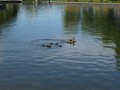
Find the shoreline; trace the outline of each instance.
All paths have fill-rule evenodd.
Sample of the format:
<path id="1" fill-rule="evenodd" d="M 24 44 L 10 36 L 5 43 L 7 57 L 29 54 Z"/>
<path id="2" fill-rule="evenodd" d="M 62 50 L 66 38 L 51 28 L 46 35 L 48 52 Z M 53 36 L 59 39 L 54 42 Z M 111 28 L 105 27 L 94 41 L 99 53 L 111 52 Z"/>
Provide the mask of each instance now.
<path id="1" fill-rule="evenodd" d="M 5 4 L 1 3 L 0 4 L 0 9 L 5 7 Z"/>
<path id="2" fill-rule="evenodd" d="M 105 5 L 116 6 L 120 6 L 120 3 L 102 3 L 90 2 L 65 2 L 55 1 L 51 1 L 50 4 L 65 4 L 72 5 L 70 4 L 81 5 Z"/>
<path id="3" fill-rule="evenodd" d="M 16 1 L 12 1 L 7 0 L 3 1 L 0 1 L 2 3 L 21 3 L 23 1 L 20 0 Z"/>

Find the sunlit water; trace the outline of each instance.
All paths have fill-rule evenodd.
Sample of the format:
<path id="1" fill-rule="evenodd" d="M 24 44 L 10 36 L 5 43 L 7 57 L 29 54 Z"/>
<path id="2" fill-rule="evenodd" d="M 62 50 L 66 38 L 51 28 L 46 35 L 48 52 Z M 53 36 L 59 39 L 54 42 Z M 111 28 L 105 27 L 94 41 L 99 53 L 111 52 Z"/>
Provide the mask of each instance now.
<path id="1" fill-rule="evenodd" d="M 16 4 L 14 5 L 10 4 L 6 6 L 6 9 L 0 10 L 0 90 L 119 90 L 120 88 L 120 27 L 120 6 L 99 6 L 63 5 L 34 4 L 22 3 L 24 4 Z M 73 37 L 76 39 L 75 45 L 66 44 L 66 40 Z M 40 45 L 50 43 L 53 42 L 52 48 L 45 47 Z M 62 47 L 54 44 L 58 42 Z"/>

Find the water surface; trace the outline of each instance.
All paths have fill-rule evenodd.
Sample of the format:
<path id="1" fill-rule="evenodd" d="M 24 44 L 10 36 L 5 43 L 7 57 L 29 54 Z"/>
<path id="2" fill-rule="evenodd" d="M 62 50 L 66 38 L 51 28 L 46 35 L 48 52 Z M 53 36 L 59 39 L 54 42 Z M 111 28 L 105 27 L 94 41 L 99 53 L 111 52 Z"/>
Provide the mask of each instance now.
<path id="1" fill-rule="evenodd" d="M 56 5 L 40 4 L 24 3 L 22 4 L 8 4 L 4 10 L 0 10 L 0 90 L 119 90 L 120 86 L 119 87 L 120 81 L 120 37 L 120 6 L 90 6 L 76 5 L 78 6 L 72 5 Z M 47 44 L 52 42 L 56 43 L 58 42 L 63 47 L 59 47 L 54 44 L 51 48 L 40 46 L 43 44 Z M 73 37 L 76 39 L 75 45 L 71 45 L 65 42 L 68 39 Z"/>

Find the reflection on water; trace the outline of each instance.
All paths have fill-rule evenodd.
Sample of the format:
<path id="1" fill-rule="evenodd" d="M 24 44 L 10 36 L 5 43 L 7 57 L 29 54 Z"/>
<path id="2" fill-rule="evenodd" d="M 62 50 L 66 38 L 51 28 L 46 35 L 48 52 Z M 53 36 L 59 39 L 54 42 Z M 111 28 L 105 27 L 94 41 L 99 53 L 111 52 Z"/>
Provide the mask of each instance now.
<path id="1" fill-rule="evenodd" d="M 76 34 L 79 27 L 78 25 L 80 20 L 80 7 L 72 6 L 69 6 L 65 7 L 64 13 L 65 11 L 63 18 L 64 16 L 64 25 L 66 33 L 67 33 L 70 34 L 68 33 L 75 34 Z"/>
<path id="2" fill-rule="evenodd" d="M 2 39 L 1 38 L 5 38 L 1 35 L 4 35 L 2 34 L 6 32 L 4 31 L 8 32 L 10 30 L 5 31 L 7 30 L 3 30 L 6 28 L 11 27 L 11 24 L 13 26 L 15 24 L 13 24 L 15 21 L 16 20 L 19 7 L 19 5 L 17 4 L 6 4 L 6 7 L 0 10 L 0 40 L 1 45 L 2 45 L 1 41 L 2 43 Z M 3 45 L 4 47 L 4 44 Z"/>
<path id="3" fill-rule="evenodd" d="M 0 10 L 0 24 L 2 24 L 8 22 L 9 20 L 10 19 L 16 16 L 16 15 L 18 11 L 18 5 L 16 4 L 6 4 L 6 8 L 2 10 Z"/>
<path id="4" fill-rule="evenodd" d="M 120 79 L 119 81 L 120 75 L 120 38 L 119 40 L 120 32 L 120 7 L 108 6 L 92 6 L 58 5 L 36 4 L 26 3 L 21 4 L 8 4 L 5 10 L 0 10 L 0 90 L 119 90 L 120 86 L 119 87 Z M 66 40 L 75 36 L 76 41 L 75 45 L 70 45 L 66 43 Z M 46 44 L 53 43 L 51 48 L 42 47 L 41 45 L 45 43 Z M 61 44 L 63 47 L 57 47 L 56 43 Z"/>
<path id="5" fill-rule="evenodd" d="M 119 38 L 120 34 L 120 24 L 119 26 L 120 20 L 120 7 L 113 8 L 101 7 L 102 8 L 96 7 L 97 8 L 93 7 L 87 7 L 83 9 L 83 18 L 82 25 L 83 31 L 90 33 L 92 34 L 90 35 L 97 35 L 95 36 L 101 35 L 99 36 L 102 41 L 104 46 L 108 48 L 113 48 L 111 49 L 115 50 L 116 54 L 115 55 L 116 58 L 120 58 L 120 42 Z M 117 65 L 118 66 L 119 61 L 116 61 Z"/>

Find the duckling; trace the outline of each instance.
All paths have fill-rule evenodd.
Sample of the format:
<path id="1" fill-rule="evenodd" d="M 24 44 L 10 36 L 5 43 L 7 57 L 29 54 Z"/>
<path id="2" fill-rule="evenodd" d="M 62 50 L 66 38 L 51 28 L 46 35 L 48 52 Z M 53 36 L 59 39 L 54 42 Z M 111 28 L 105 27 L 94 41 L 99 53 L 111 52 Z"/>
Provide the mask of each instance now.
<path id="1" fill-rule="evenodd" d="M 40 45 L 43 46 L 47 46 L 44 44 Z"/>
<path id="2" fill-rule="evenodd" d="M 50 44 L 51 45 L 53 45 L 52 41 Z"/>
<path id="3" fill-rule="evenodd" d="M 51 45 L 46 45 L 46 47 L 51 48 Z"/>
<path id="4" fill-rule="evenodd" d="M 58 45 L 58 41 L 57 43 L 54 44 Z"/>
<path id="5" fill-rule="evenodd" d="M 48 48 L 51 48 L 51 46 L 48 46 Z"/>
<path id="6" fill-rule="evenodd" d="M 57 46 L 60 47 L 62 47 L 62 45 Z"/>

